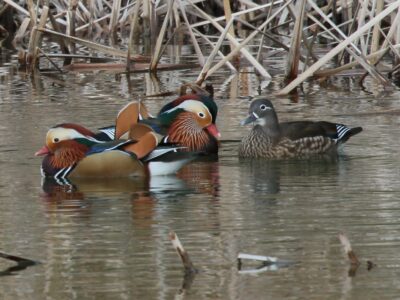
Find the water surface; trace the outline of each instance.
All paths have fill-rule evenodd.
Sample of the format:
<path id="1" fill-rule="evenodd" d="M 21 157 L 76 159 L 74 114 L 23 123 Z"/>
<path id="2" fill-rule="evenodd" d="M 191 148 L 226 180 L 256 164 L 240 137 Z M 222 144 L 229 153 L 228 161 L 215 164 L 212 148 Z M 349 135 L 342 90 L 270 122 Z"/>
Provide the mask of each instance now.
<path id="1" fill-rule="evenodd" d="M 176 175 L 156 178 L 150 180 L 132 179 L 104 181 L 75 181 L 62 188 L 50 180 L 43 180 L 39 173 L 40 160 L 32 154 L 42 146 L 47 128 L 62 122 L 76 122 L 93 129 L 112 124 L 118 110 L 131 99 L 126 78 L 105 72 L 58 74 L 39 74 L 33 77 L 16 68 L 15 58 L 3 53 L 0 69 L 0 250 L 42 262 L 40 264 L 1 278 L 0 299 L 169 299 L 180 296 L 188 299 L 395 299 L 400 293 L 400 248 L 399 127 L 400 91 L 395 88 L 387 93 L 367 80 L 367 90 L 361 90 L 353 78 L 335 79 L 322 89 L 315 81 L 305 85 L 306 94 L 296 98 L 274 98 L 271 93 L 279 88 L 281 79 L 278 75 L 261 93 L 271 97 L 282 120 L 319 119 L 363 127 L 364 131 L 350 140 L 339 156 L 334 158 L 276 162 L 239 160 L 237 156 L 238 141 L 251 128 L 239 126 L 239 121 L 245 117 L 249 103 L 248 96 L 258 95 L 260 79 L 248 69 L 232 77 L 225 69 L 212 78 L 220 111 L 217 124 L 222 134 L 222 143 L 218 160 L 192 162 Z M 177 89 L 183 80 L 195 81 L 199 70 L 183 70 L 160 73 L 157 81 L 146 74 L 134 74 L 131 78 L 134 96 Z M 246 275 L 238 271 L 236 258 L 239 252 L 273 256 L 298 263 L 287 268 Z M 182 266 L 168 239 L 170 229 L 177 233 L 200 272 L 191 283 L 183 285 Z M 337 237 L 339 232 L 346 233 L 362 263 L 355 276 L 349 277 L 349 265 Z M 149 109 L 154 112 L 173 97 L 146 99 Z M 367 272 L 366 260 L 372 260 L 377 266 Z M 13 264 L 0 259 L 0 267 L 6 268 Z"/>

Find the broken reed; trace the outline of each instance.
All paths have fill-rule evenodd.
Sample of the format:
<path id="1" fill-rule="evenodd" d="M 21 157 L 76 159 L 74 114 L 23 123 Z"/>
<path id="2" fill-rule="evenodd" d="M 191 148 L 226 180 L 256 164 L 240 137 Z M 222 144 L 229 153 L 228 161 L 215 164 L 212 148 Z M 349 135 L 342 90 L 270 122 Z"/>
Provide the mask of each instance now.
<path id="1" fill-rule="evenodd" d="M 140 69 L 155 72 L 160 69 L 160 60 L 166 45 L 179 35 L 186 34 L 186 41 L 193 46 L 201 70 L 197 79 L 197 85 L 201 83 L 225 65 L 233 72 L 239 71 L 238 56 L 247 61 L 264 80 L 272 79 L 261 57 L 268 45 L 268 56 L 286 50 L 288 59 L 285 73 L 286 85 L 277 94 L 282 95 L 288 94 L 310 77 L 329 77 L 352 68 L 359 68 L 383 86 L 391 85 L 379 64 L 384 56 L 392 57 L 392 73 L 400 62 L 400 1 L 368 0 L 351 1 L 283 0 L 236 1 L 214 0 L 176 0 L 152 1 L 141 0 L 93 1 L 62 0 L 50 1 L 27 1 L 23 8 L 18 1 L 4 0 L 0 10 L 0 14 L 13 13 L 19 25 L 17 32 L 7 32 L 15 47 L 21 51 L 21 63 L 27 64 L 30 71 L 38 67 L 40 58 L 45 57 L 55 65 L 53 54 L 43 51 L 42 39 L 44 35 L 59 44 L 59 57 L 64 58 L 64 65 L 79 62 L 78 56 L 89 59 L 101 53 L 105 59 L 112 58 L 124 61 L 126 70 L 133 71 L 132 62 L 146 63 Z M 324 46 L 328 51 L 322 55 L 314 52 L 315 46 Z M 142 53 L 136 53 L 138 43 L 144 45 Z M 222 47 L 227 43 L 231 50 L 223 52 Z M 200 47 L 206 43 L 208 48 Z"/>

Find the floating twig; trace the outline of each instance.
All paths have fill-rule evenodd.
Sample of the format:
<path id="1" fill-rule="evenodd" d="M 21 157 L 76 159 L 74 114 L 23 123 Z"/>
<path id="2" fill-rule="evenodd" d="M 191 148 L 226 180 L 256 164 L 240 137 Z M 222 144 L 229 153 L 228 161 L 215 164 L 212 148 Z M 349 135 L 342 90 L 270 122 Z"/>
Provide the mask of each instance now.
<path id="1" fill-rule="evenodd" d="M 239 253 L 237 258 L 238 268 L 240 274 L 253 274 L 262 272 L 267 271 L 275 271 L 281 268 L 285 268 L 295 264 L 295 262 L 286 260 L 281 260 L 275 257 L 247 254 L 243 253 Z M 262 263 L 258 267 L 244 270 L 242 268 L 243 263 L 242 260 L 249 260 L 258 261 Z"/>

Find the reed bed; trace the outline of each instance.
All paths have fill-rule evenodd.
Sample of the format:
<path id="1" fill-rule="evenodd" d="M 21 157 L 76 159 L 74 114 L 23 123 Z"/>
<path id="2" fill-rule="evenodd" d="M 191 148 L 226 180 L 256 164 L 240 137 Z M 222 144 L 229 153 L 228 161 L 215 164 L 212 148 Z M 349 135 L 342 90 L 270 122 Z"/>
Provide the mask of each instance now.
<path id="1" fill-rule="evenodd" d="M 303 82 L 312 78 L 328 78 L 345 72 L 358 75 L 361 83 L 366 76 L 370 76 L 385 88 L 391 86 L 399 71 L 400 53 L 400 1 L 370 0 L 239 0 L 233 1 L 219 0 L 87 0 L 23 1 L 3 0 L 0 6 L 0 46 L 18 49 L 20 66 L 25 66 L 27 71 L 40 70 L 41 60 L 48 60 L 56 72 L 79 70 L 108 69 L 129 72 L 145 71 L 154 72 L 179 68 L 199 68 L 199 74 L 195 84 L 199 85 L 217 71 L 226 67 L 232 72 L 238 72 L 243 65 L 250 65 L 264 81 L 269 81 L 271 77 L 268 66 L 263 62 L 263 53 L 272 56 L 285 50 L 287 57 L 287 64 L 284 73 L 285 83 L 277 95 L 284 95 L 294 92 Z M 193 46 L 198 62 L 197 66 L 163 62 L 162 58 L 167 45 L 174 43 L 178 39 Z"/>

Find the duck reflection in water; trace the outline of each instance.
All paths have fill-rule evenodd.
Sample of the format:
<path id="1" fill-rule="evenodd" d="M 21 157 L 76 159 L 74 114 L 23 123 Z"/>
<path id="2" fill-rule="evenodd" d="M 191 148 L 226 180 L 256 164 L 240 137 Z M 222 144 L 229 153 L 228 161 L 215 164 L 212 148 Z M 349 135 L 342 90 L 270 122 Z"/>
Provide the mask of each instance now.
<path id="1" fill-rule="evenodd" d="M 220 194 L 220 184 L 219 163 L 216 157 L 204 157 L 194 161 L 189 165 L 185 166 L 178 172 L 177 177 L 185 181 L 187 185 L 198 193 L 210 195 L 214 200 L 219 198 Z"/>
<path id="2" fill-rule="evenodd" d="M 40 197 L 46 202 L 48 212 L 55 211 L 69 213 L 77 213 L 88 216 L 96 210 L 93 206 L 103 205 L 95 202 L 97 200 L 104 205 L 104 200 L 119 200 L 122 198 L 129 198 L 132 205 L 132 214 L 135 224 L 140 223 L 140 220 L 146 220 L 147 225 L 151 225 L 152 214 L 154 214 L 155 205 L 157 201 L 175 201 L 190 193 L 208 194 L 214 197 L 218 196 L 219 188 L 219 183 L 218 162 L 206 162 L 195 162 L 177 174 L 178 175 L 143 177 L 109 178 L 89 178 L 57 179 L 46 177 L 42 179 L 42 188 L 43 192 Z"/>
<path id="3" fill-rule="evenodd" d="M 240 180 L 241 182 L 241 190 L 245 190 L 248 198 L 267 200 L 275 202 L 277 198 L 270 195 L 280 194 L 283 187 L 293 186 L 293 182 L 297 185 L 314 179 L 323 180 L 323 176 L 331 176 L 339 173 L 342 168 L 346 166 L 345 162 L 348 158 L 344 155 L 331 154 L 318 157 L 314 157 L 310 159 L 276 160 L 254 159 L 241 159 L 240 162 L 242 175 Z"/>

